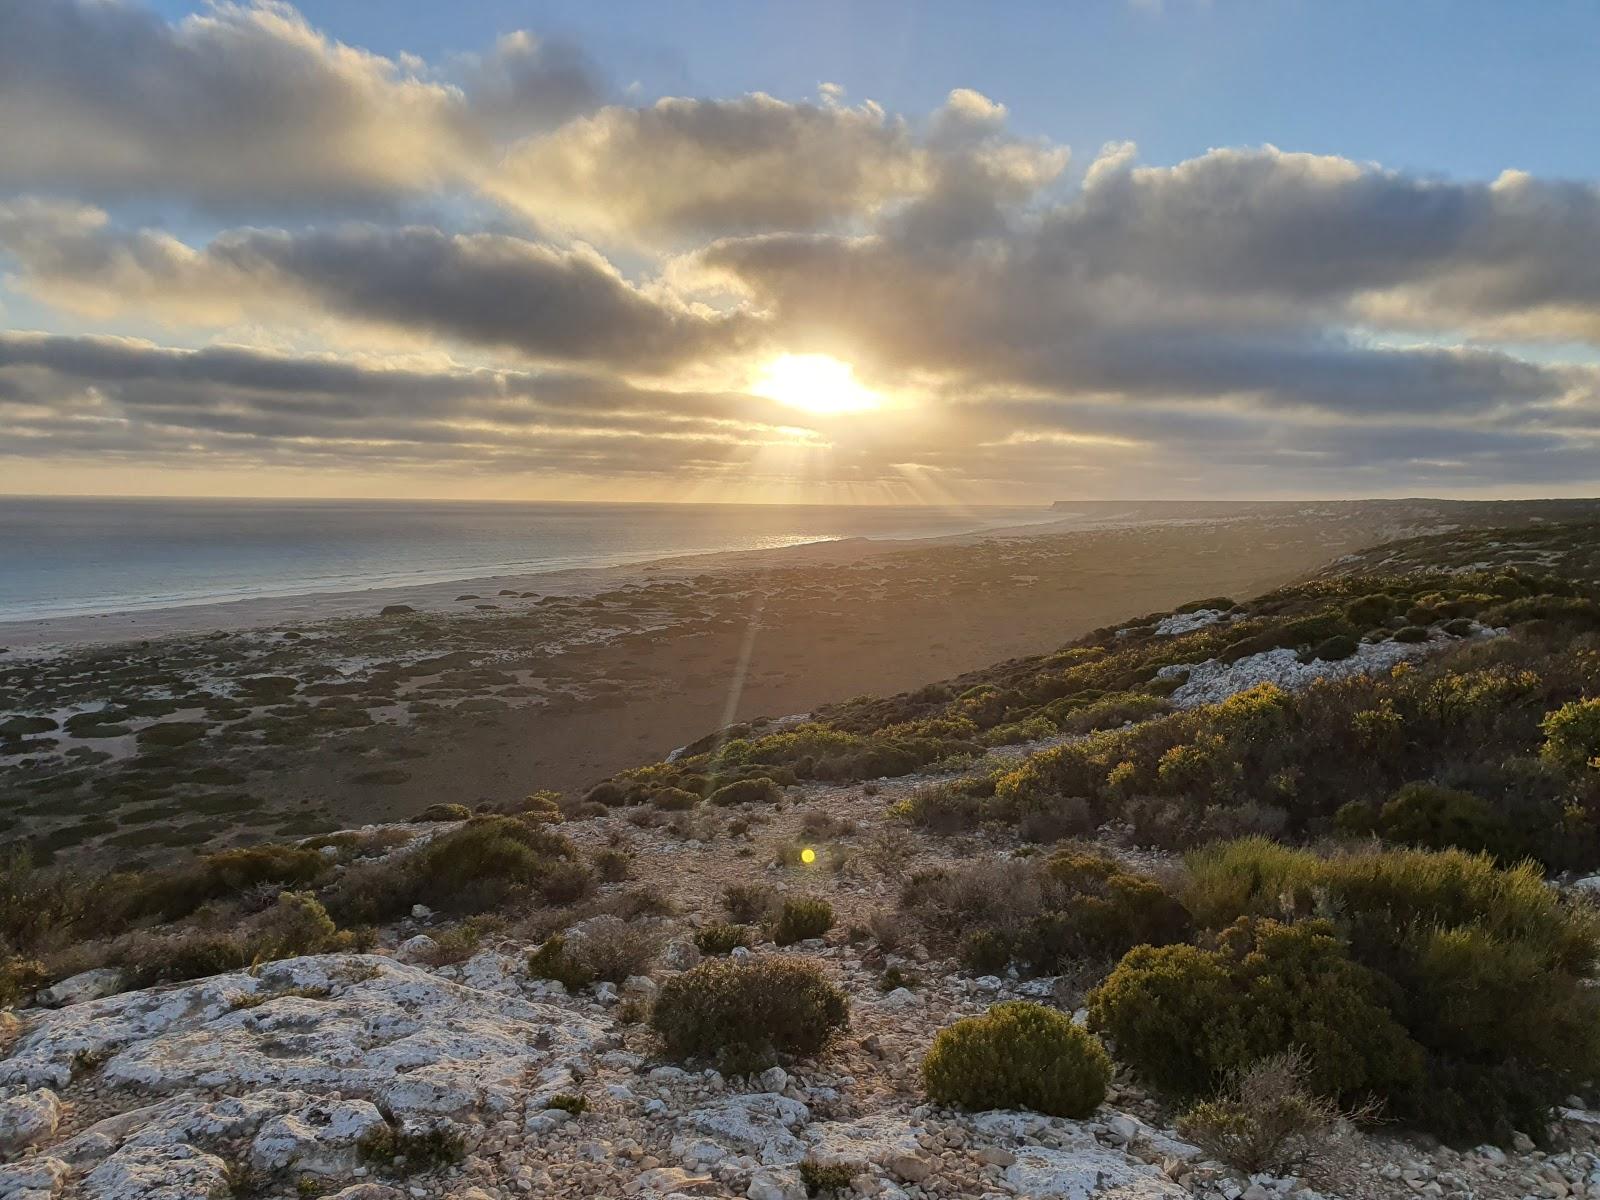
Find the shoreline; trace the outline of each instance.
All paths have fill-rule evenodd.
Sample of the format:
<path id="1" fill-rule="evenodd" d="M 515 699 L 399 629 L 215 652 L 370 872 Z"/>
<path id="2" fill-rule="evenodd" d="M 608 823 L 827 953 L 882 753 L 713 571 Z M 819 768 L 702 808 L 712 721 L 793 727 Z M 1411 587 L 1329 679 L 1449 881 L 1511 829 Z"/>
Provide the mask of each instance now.
<path id="1" fill-rule="evenodd" d="M 579 598 L 630 584 L 692 574 L 846 563 L 884 553 L 959 544 L 991 537 L 1015 538 L 1179 522 L 1064 518 L 923 537 L 845 537 L 771 548 L 685 552 L 608 565 L 457 577 L 435 581 L 187 603 L 93 613 L 0 620 L 0 654 L 13 661 L 29 655 L 217 632 L 235 633 L 281 626 L 302 626 L 347 618 L 376 616 L 385 605 L 406 604 L 421 613 L 464 615 L 462 592 L 476 593 L 483 603 L 496 603 L 500 590 Z"/>

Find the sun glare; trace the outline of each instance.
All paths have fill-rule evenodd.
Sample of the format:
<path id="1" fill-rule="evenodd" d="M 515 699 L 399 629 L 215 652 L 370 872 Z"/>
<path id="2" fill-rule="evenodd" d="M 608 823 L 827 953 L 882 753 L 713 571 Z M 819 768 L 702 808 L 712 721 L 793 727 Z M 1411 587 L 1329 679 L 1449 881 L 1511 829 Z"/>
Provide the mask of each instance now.
<path id="1" fill-rule="evenodd" d="M 824 354 L 784 354 L 763 366 L 751 392 L 787 406 L 815 414 L 828 415 L 867 411 L 881 406 L 882 397 L 855 379 L 853 366 Z"/>

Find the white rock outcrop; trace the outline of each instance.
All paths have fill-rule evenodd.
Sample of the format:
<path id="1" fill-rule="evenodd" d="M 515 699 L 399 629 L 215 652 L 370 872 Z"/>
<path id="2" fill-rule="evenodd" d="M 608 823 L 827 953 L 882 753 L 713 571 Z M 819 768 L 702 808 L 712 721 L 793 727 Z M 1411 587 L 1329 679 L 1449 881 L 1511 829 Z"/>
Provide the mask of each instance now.
<path id="1" fill-rule="evenodd" d="M 1130 1159 L 1118 1151 L 1104 1147 L 1085 1135 L 1083 1143 L 1063 1148 L 1032 1146 L 1014 1150 L 1016 1161 L 1004 1171 L 1005 1182 L 1015 1194 L 1035 1200 L 1182 1200 L 1188 1193 L 1154 1167 Z"/>
<path id="2" fill-rule="evenodd" d="M 266 963 L 255 976 L 243 971 L 172 988 L 129 993 L 47 1013 L 17 1041 L 11 1057 L 0 1063 L 0 1082 L 64 1084 L 82 1054 L 103 1059 L 106 1082 L 162 1093 L 204 1087 L 242 1093 L 262 1089 L 288 1089 L 371 1099 L 398 1117 L 447 1115 L 481 1108 L 500 1111 L 519 1102 L 525 1079 L 582 1069 L 616 1037 L 602 1023 L 573 1011 L 447 981 L 419 968 L 372 955 L 323 955 Z"/>
<path id="3" fill-rule="evenodd" d="M 47 1087 L 10 1096 L 0 1101 L 0 1155 L 11 1156 L 54 1135 L 60 1120 L 62 1106 L 56 1094 Z"/>
<path id="4" fill-rule="evenodd" d="M 230 1193 L 230 1177 L 226 1163 L 219 1157 L 187 1144 L 129 1147 L 108 1158 L 84 1177 L 78 1192 L 87 1200 L 199 1200 L 204 1197 L 225 1196 Z"/>

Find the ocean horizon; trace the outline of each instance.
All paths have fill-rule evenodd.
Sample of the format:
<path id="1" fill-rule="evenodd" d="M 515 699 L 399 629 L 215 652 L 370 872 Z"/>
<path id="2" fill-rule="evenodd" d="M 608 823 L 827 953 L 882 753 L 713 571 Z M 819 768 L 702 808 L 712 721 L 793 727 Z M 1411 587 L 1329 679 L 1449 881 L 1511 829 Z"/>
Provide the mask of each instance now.
<path id="1" fill-rule="evenodd" d="M 392 500 L 201 499 L 108 497 L 0 497 L 0 622 L 179 607 L 228 601 L 362 590 L 622 565 L 684 555 L 778 548 L 850 538 L 901 539 L 933 537 L 1062 520 L 1046 506 L 886 506 Z"/>

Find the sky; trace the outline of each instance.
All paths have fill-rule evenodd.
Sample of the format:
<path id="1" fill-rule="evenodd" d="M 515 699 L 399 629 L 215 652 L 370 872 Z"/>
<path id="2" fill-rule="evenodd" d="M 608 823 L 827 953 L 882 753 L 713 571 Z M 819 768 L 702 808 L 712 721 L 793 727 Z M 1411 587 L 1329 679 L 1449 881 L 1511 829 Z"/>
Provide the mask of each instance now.
<path id="1" fill-rule="evenodd" d="M 1339 3 L 1119 0 L 1070 4 L 784 3 L 262 3 L 0 0 L 0 492 L 31 493 L 970 503 L 1092 498 L 1600 494 L 1600 9 L 1588 3 Z"/>

